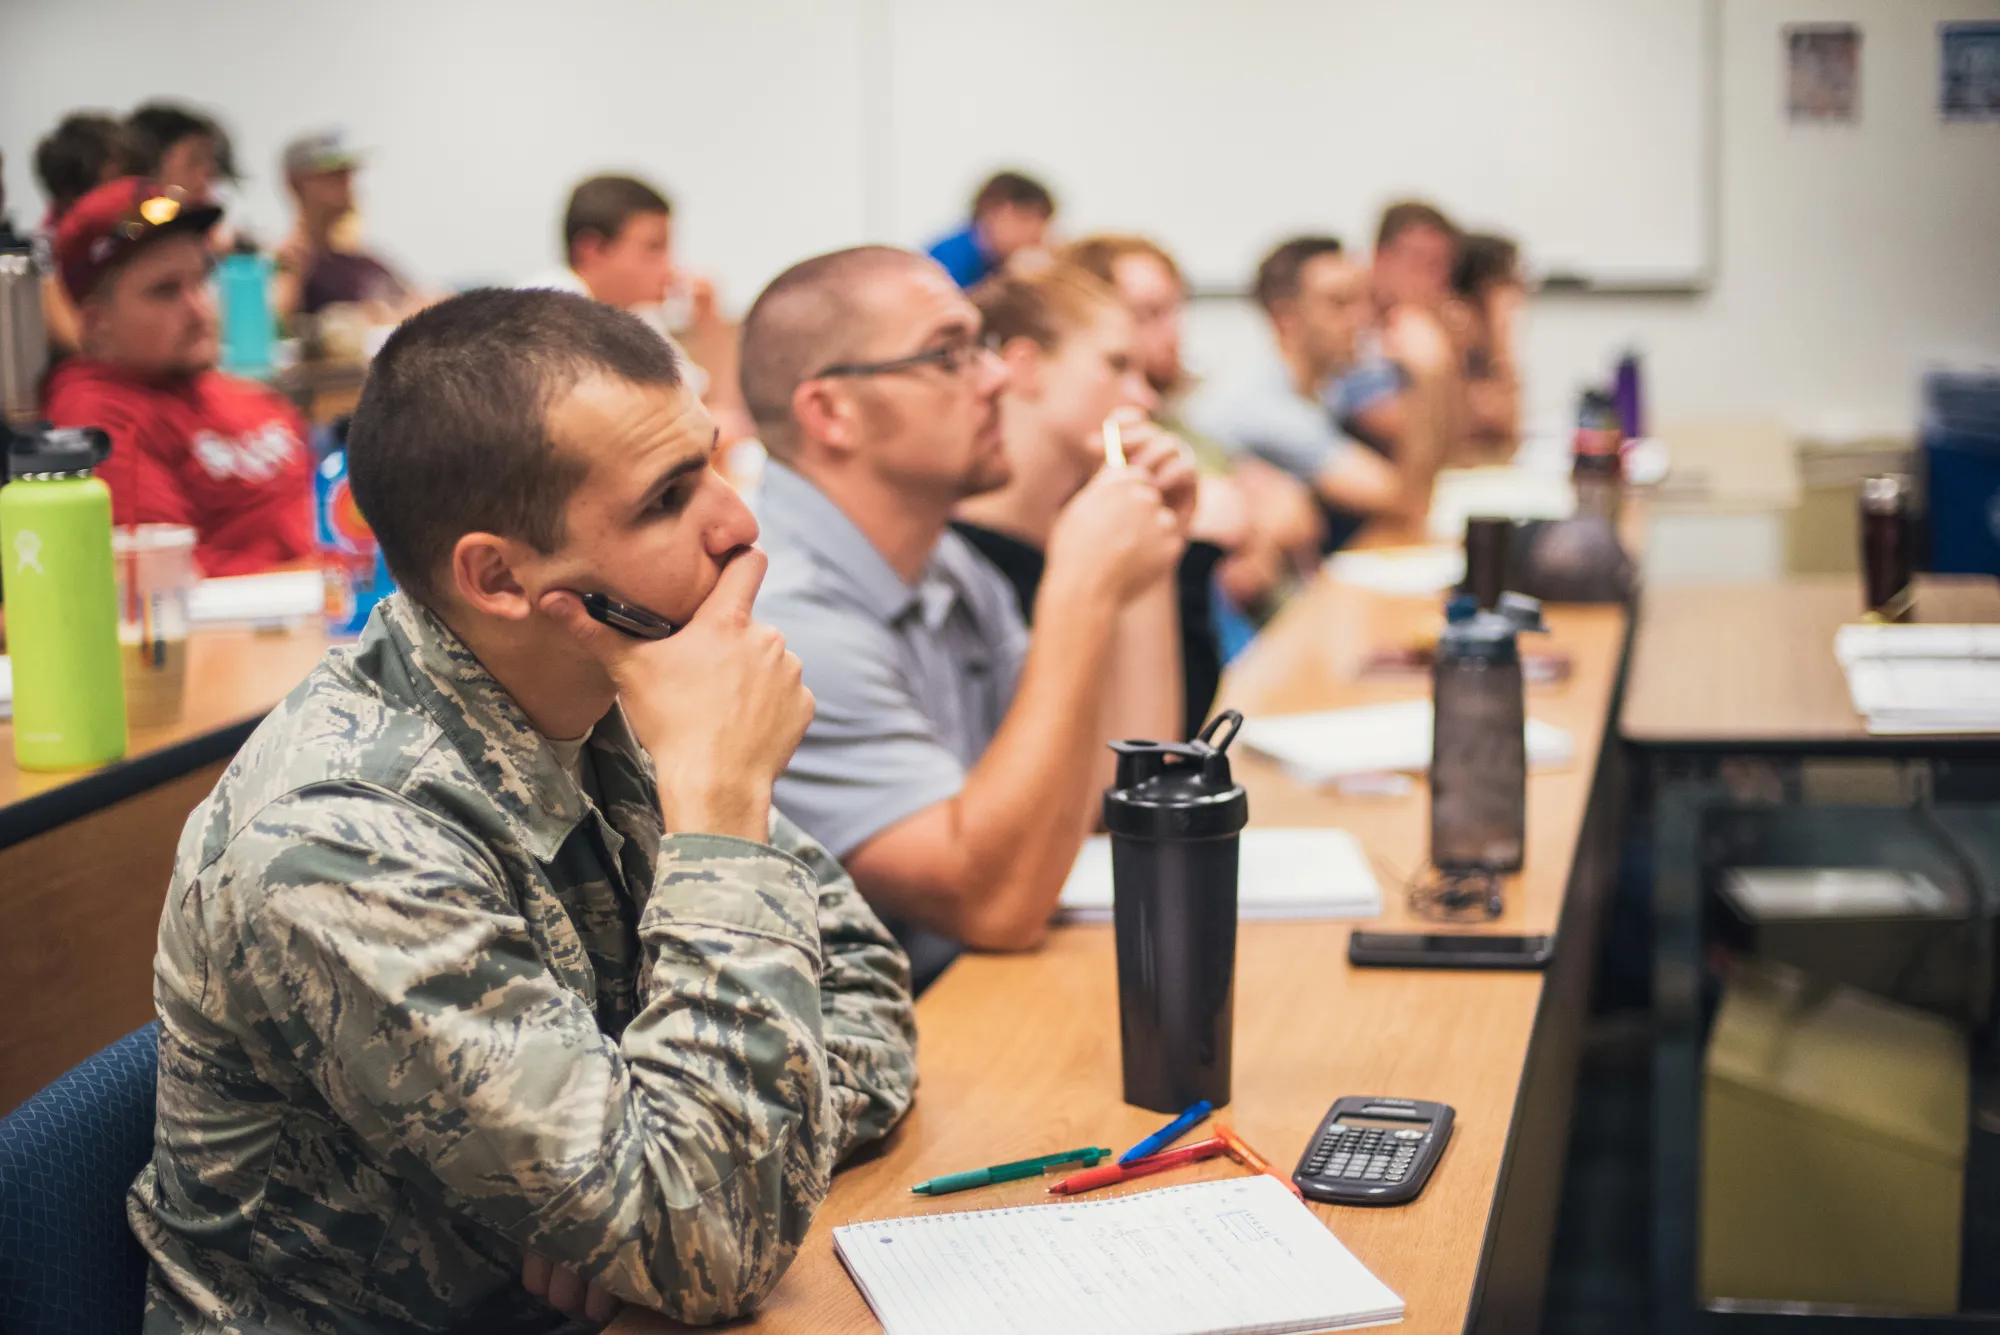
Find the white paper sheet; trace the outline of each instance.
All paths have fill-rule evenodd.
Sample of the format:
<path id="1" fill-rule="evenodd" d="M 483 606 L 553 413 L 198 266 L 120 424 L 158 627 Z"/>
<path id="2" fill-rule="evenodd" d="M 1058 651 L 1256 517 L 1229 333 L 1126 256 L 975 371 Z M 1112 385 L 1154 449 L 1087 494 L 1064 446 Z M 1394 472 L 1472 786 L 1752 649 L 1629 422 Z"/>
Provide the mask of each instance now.
<path id="1" fill-rule="evenodd" d="M 2000 625 L 1890 625 L 1858 624 L 1841 627 L 1835 634 L 1835 653 L 1844 668 L 1852 702 L 1871 733 L 1917 735 L 2000 732 Z"/>
<path id="2" fill-rule="evenodd" d="M 1348 775 L 1384 772 L 1427 772 L 1432 752 L 1433 702 L 1422 699 L 1383 705 L 1305 714 L 1266 716 L 1246 720 L 1240 735 L 1241 743 L 1279 762 L 1304 783 L 1324 784 Z M 1574 742 L 1566 731 L 1530 717 L 1525 732 L 1530 768 L 1560 767 L 1573 759 Z"/>
<path id="3" fill-rule="evenodd" d="M 1008 1209 L 923 1215 L 836 1227 L 835 1247 L 888 1335 L 1097 1335 L 1111 1330 L 1131 1335 L 1276 1335 L 1352 1328 L 1402 1319 L 1404 1303 L 1341 1245 L 1321 1220 L 1270 1176 L 1256 1175 L 1110 1197 Z"/>
<path id="4" fill-rule="evenodd" d="M 1457 586 L 1465 576 L 1465 556 L 1461 547 L 1438 545 L 1335 553 L 1324 565 L 1331 579 L 1384 594 L 1418 596 L 1439 593 Z"/>
<path id="5" fill-rule="evenodd" d="M 200 580 L 190 598 L 190 620 L 197 625 L 297 625 L 322 615 L 325 605 L 325 581 L 318 569 Z"/>
<path id="6" fill-rule="evenodd" d="M 1446 469 L 1437 475 L 1428 522 L 1429 535 L 1440 540 L 1462 540 L 1466 519 L 1476 516 L 1495 516 L 1519 520 L 1568 518 L 1575 510 L 1575 492 L 1566 473 L 1550 473 L 1512 467 Z"/>
<path id="7" fill-rule="evenodd" d="M 1269 921 L 1375 917 L 1382 911 L 1380 884 L 1359 843 L 1346 831 L 1330 828 L 1287 828 L 1253 827 L 1243 831 L 1240 844 L 1238 881 L 1239 919 Z M 1112 914 L 1113 885 L 1109 837 L 1099 836 L 1087 840 L 1065 884 L 1060 905 L 1065 916 L 1075 921 L 1108 921 Z"/>

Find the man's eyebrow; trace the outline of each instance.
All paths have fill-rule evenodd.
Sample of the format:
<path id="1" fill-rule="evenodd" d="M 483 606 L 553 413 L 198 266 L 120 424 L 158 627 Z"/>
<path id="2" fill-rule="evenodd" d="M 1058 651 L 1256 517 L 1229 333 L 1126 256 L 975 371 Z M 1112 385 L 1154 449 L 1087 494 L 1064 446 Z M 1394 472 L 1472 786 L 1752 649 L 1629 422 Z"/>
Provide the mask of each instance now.
<path id="1" fill-rule="evenodd" d="M 709 451 L 684 455 L 657 476 L 644 495 L 648 502 L 657 497 L 680 478 L 707 468 L 711 461 L 713 442 Z"/>

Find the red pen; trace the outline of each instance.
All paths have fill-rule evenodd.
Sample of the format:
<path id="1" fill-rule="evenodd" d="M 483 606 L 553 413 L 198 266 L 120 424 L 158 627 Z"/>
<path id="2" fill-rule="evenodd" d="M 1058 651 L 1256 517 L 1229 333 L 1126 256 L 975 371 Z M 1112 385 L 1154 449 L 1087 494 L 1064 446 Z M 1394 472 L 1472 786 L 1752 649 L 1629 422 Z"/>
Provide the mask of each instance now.
<path id="1" fill-rule="evenodd" d="M 1225 1124 L 1217 1123 L 1213 1127 L 1217 1139 L 1226 1144 L 1230 1156 L 1255 1172 L 1271 1176 L 1282 1183 L 1300 1200 L 1304 1200 L 1302 1191 L 1293 1181 L 1281 1174 Z"/>
<path id="2" fill-rule="evenodd" d="M 1073 1173 L 1052 1184 L 1047 1190 L 1053 1194 L 1077 1194 L 1230 1153 L 1229 1146 L 1221 1138 L 1213 1138 L 1138 1159 L 1127 1165 L 1109 1164 Z"/>

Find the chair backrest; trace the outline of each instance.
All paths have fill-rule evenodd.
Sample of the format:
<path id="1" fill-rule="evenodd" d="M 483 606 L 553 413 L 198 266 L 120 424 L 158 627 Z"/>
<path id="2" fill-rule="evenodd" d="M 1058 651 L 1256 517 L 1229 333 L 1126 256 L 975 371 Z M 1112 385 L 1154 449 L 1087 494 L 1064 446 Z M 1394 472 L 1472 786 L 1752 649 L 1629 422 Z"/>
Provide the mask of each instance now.
<path id="1" fill-rule="evenodd" d="M 153 1153 L 157 1064 L 157 1024 L 150 1024 L 103 1049 L 54 1081 L 0 1122 L 0 1330 L 9 1335 L 132 1335 L 141 1328 L 147 1258 L 128 1227 L 124 1198 L 134 1178 Z"/>

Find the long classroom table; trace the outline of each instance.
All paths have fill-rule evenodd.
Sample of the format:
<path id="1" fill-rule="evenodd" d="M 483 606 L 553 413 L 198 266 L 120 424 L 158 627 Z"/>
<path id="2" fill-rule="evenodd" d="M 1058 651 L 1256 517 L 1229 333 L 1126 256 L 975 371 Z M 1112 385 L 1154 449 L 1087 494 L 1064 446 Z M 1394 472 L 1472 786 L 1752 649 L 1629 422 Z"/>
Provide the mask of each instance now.
<path id="1" fill-rule="evenodd" d="M 1527 869 L 1509 885 L 1506 913 L 1487 930 L 1560 933 L 1556 960 L 1546 975 L 1354 971 L 1344 962 L 1349 923 L 1245 924 L 1240 943 L 1235 1101 L 1223 1114 L 1280 1166 L 1289 1168 L 1330 1100 L 1344 1093 L 1440 1098 L 1459 1111 L 1452 1147 L 1419 1201 L 1383 1211 L 1316 1207 L 1352 1249 L 1408 1301 L 1411 1330 L 1531 1330 L 1537 1323 L 1568 1131 L 1578 1031 L 1586 1005 L 1599 890 L 1608 878 L 1623 799 L 1616 750 L 1601 747 L 1622 674 L 1627 621 L 1621 608 L 1551 608 L 1551 639 L 1574 663 L 1566 684 L 1530 690 L 1530 712 L 1572 732 L 1576 761 L 1530 779 Z M 257 719 L 307 671 L 324 646 L 316 635 L 199 634 L 191 645 L 189 707 L 180 725 L 135 736 L 131 758 L 103 770 L 47 777 L 13 769 L 8 731 L 0 724 L 0 877 L 18 930 L 0 933 L 0 1113 L 91 1051 L 150 1018 L 151 951 L 178 830 Z M 797 1262 L 755 1322 L 772 1330 L 872 1330 L 875 1325 L 828 1244 L 832 1224 L 913 1211 L 907 1184 L 935 1174 L 1083 1142 L 1130 1144 L 1161 1119 L 1120 1102 L 1114 979 L 1108 926 L 1060 928 L 1039 953 L 964 958 L 919 1002 L 921 1087 L 916 1107 L 877 1157 L 842 1172 Z M 1358 679 L 1366 655 L 1435 629 L 1436 600 L 1382 597 L 1321 580 L 1274 625 L 1224 682 L 1224 704 L 1265 713 L 1410 699 L 1427 693 L 1424 678 Z M 1424 858 L 1428 806 L 1423 797 L 1346 797 L 1304 788 L 1245 753 L 1236 758 L 1258 824 L 1337 824 L 1355 833 L 1381 870 L 1387 929 L 1426 929 L 1403 908 L 1400 883 Z M 932 1203 L 924 1208 L 981 1208 L 1036 1200 L 1038 1184 L 1026 1183 Z M 633 1312 L 615 1327 L 629 1333 L 665 1328 L 659 1317 Z"/>
<path id="2" fill-rule="evenodd" d="M 11 723 L 0 720 L 0 898 L 5 898 L 6 928 L 0 931 L 0 1116 L 88 1054 L 153 1019 L 152 958 L 174 853 L 184 822 L 260 719 L 315 664 L 326 644 L 318 632 L 197 631 L 189 641 L 188 694 L 182 720 L 165 727 L 134 730 L 127 758 L 100 768 L 49 773 L 23 771 L 14 764 Z"/>
<path id="3" fill-rule="evenodd" d="M 1575 763 L 1530 778 L 1526 870 L 1509 883 L 1503 916 L 1479 930 L 1560 934 L 1555 959 L 1547 974 L 1355 970 L 1345 960 L 1351 922 L 1245 923 L 1239 937 L 1233 1103 L 1218 1115 L 1287 1172 L 1334 1097 L 1363 1094 L 1443 1100 L 1459 1114 L 1451 1145 L 1421 1197 L 1407 1206 L 1373 1209 L 1314 1206 L 1339 1238 L 1407 1302 L 1410 1332 L 1536 1330 L 1567 1144 L 1579 1033 L 1588 1000 L 1600 889 L 1609 882 L 1624 803 L 1618 748 L 1602 746 L 1620 687 L 1628 624 L 1622 607 L 1549 609 L 1550 641 L 1573 659 L 1566 683 L 1530 690 L 1530 713 L 1571 732 Z M 1039 952 L 964 957 L 918 1002 L 920 1087 L 914 1109 L 878 1154 L 841 1172 L 794 1265 L 749 1325 L 763 1331 L 868 1332 L 878 1327 L 829 1242 L 834 1224 L 896 1215 L 1023 1205 L 1048 1199 L 1032 1180 L 932 1201 L 910 1196 L 909 1184 L 943 1173 L 1084 1144 L 1131 1145 L 1163 1118 L 1121 1102 L 1114 960 L 1109 925 L 1060 927 Z M 1369 650 L 1403 645 L 1438 624 L 1438 601 L 1371 595 L 1321 578 L 1230 671 L 1222 703 L 1263 714 L 1403 700 L 1428 694 L 1427 678 L 1356 679 Z M 1356 835 L 1379 868 L 1386 909 L 1373 928 L 1443 931 L 1406 910 L 1401 885 L 1427 855 L 1426 797 L 1348 797 L 1303 787 L 1257 757 L 1238 752 L 1235 770 L 1249 790 L 1253 824 L 1341 826 Z M 655 1314 L 632 1311 L 613 1324 L 616 1335 L 639 1335 L 676 1328 Z M 1221 1160 L 1128 1190 L 1242 1171 Z"/>

